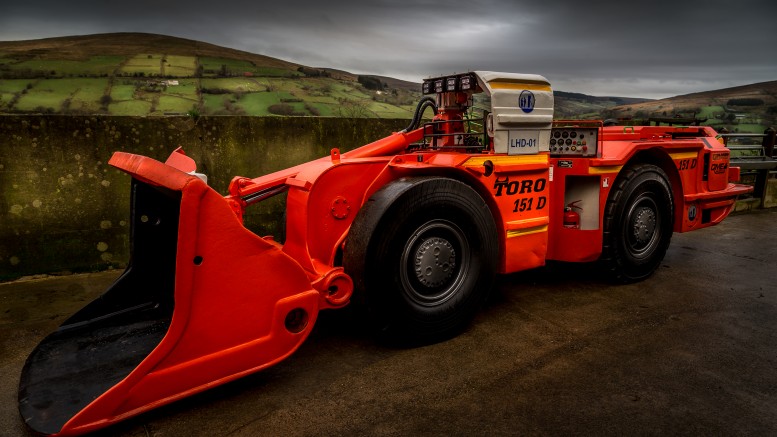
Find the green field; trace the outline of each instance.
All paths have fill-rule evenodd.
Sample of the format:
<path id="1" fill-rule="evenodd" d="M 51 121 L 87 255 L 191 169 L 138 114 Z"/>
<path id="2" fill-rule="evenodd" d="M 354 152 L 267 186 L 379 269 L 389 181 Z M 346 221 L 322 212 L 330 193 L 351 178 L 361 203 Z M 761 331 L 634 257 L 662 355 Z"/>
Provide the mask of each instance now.
<path id="1" fill-rule="evenodd" d="M 109 111 L 112 115 L 135 116 L 144 116 L 150 113 L 152 102 L 137 100 L 132 100 L 128 101 L 125 101 L 109 104 Z"/>
<path id="2" fill-rule="evenodd" d="M 758 133 L 762 133 L 769 127 L 759 124 L 737 124 L 736 128 L 738 132 L 747 132 Z"/>
<path id="3" fill-rule="evenodd" d="M 8 79 L 4 80 L 0 80 L 0 93 L 5 93 L 12 94 L 23 91 L 23 90 L 37 82 L 39 80 L 33 79 Z"/>
<path id="4" fill-rule="evenodd" d="M 237 103 L 248 115 L 261 116 L 266 116 L 270 115 L 268 110 L 269 106 L 280 102 L 278 97 L 274 93 L 264 92 L 259 92 L 255 93 L 251 93 L 243 95 Z"/>
<path id="5" fill-rule="evenodd" d="M 111 92 L 111 97 L 113 102 L 128 101 L 133 100 L 136 87 L 135 85 L 113 85 Z"/>
<path id="6" fill-rule="evenodd" d="M 174 113 L 185 113 L 197 107 L 204 114 L 242 114 L 256 116 L 274 115 L 268 110 L 272 105 L 285 104 L 292 107 L 294 113 L 299 115 L 349 117 L 411 118 L 414 106 L 399 106 L 373 100 L 373 92 L 354 85 L 328 78 L 315 78 L 307 80 L 273 77 L 255 77 L 151 79 L 147 76 L 156 62 L 161 62 L 161 55 L 141 55 L 128 60 L 121 74 L 144 71 L 144 77 L 116 77 L 110 89 L 111 104 L 107 106 L 109 113 L 119 115 L 143 115 L 146 110 L 155 114 Z M 8 109 L 16 94 L 22 93 L 12 109 L 23 112 L 58 112 L 68 110 L 77 112 L 100 111 L 102 98 L 111 79 L 105 78 L 37 79 L 0 80 L 0 108 Z M 179 65 L 185 61 L 194 63 L 194 58 L 168 56 L 166 61 Z"/>
<path id="7" fill-rule="evenodd" d="M 700 112 L 696 114 L 696 118 L 700 118 L 715 119 L 716 115 L 720 115 L 726 112 L 722 106 L 706 106 L 702 107 Z"/>
<path id="8" fill-rule="evenodd" d="M 169 85 L 164 88 L 163 94 L 168 96 L 172 96 L 195 100 L 197 100 L 197 80 L 193 79 L 178 79 L 178 85 Z"/>
<path id="9" fill-rule="evenodd" d="M 159 76 L 161 73 L 162 54 L 139 54 L 129 59 L 120 70 L 120 74 L 131 76 L 137 76 L 141 75 L 146 76 Z"/>
<path id="10" fill-rule="evenodd" d="M 66 110 L 84 112 L 97 112 L 100 108 L 100 99 L 103 95 L 108 84 L 108 79 L 90 79 L 75 78 L 71 79 L 52 79 L 39 81 L 34 86 L 21 96 L 14 108 L 21 111 L 36 111 L 40 110 L 57 112 Z"/>
<path id="11" fill-rule="evenodd" d="M 169 55 L 165 57 L 165 69 L 164 76 L 183 77 L 191 77 L 195 75 L 197 62 L 196 57 L 190 56 L 183 56 Z"/>
<path id="12" fill-rule="evenodd" d="M 197 106 L 197 100 L 188 99 L 174 96 L 163 95 L 158 98 L 156 110 L 162 114 L 169 113 L 178 113 L 183 114 Z"/>
<path id="13" fill-rule="evenodd" d="M 204 77 L 225 76 L 250 76 L 273 77 L 280 77 L 301 76 L 303 75 L 295 70 L 267 67 L 259 67 L 248 61 L 224 58 L 200 57 L 199 62 L 203 70 Z"/>
<path id="14" fill-rule="evenodd" d="M 220 89 L 227 90 L 231 92 L 253 92 L 266 91 L 267 87 L 255 78 L 220 78 L 218 79 L 201 79 L 201 87 L 204 89 Z"/>
<path id="15" fill-rule="evenodd" d="M 113 74 L 116 69 L 125 59 L 123 56 L 94 56 L 87 60 L 80 61 L 70 60 L 31 60 L 19 62 L 7 62 L 4 64 L 13 71 L 29 70 L 34 72 L 38 72 L 45 76 L 56 77 L 79 76 L 105 76 Z"/>
<path id="16" fill-rule="evenodd" d="M 0 79 L 0 113 L 106 113 L 118 115 L 157 115 L 195 111 L 203 114 L 269 116 L 272 105 L 284 105 L 279 111 L 296 115 L 338 117 L 367 117 L 408 118 L 412 116 L 412 108 L 402 107 L 397 103 L 417 98 L 414 93 L 404 90 L 388 95 L 379 95 L 353 80 L 303 74 L 292 64 L 285 68 L 268 66 L 262 58 L 252 61 L 215 56 L 181 55 L 155 47 L 139 54 L 126 56 L 83 56 L 84 60 L 59 60 L 41 56 L 34 58 L 0 53 L 0 77 L 31 77 L 27 79 Z"/>

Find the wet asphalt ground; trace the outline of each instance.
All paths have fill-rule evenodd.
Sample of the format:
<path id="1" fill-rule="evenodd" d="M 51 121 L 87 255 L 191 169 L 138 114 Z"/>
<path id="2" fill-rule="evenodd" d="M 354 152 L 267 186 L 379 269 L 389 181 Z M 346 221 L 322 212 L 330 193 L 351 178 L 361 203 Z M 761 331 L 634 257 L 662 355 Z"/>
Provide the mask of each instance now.
<path id="1" fill-rule="evenodd" d="M 675 235 L 660 271 L 639 284 L 613 286 L 594 275 L 590 266 L 555 264 L 537 270 L 501 277 L 489 302 L 466 333 L 446 342 L 413 349 L 390 348 L 375 341 L 361 326 L 357 317 L 348 309 L 323 313 L 311 337 L 296 354 L 278 366 L 126 421 L 96 435 L 137 436 L 242 436 L 429 435 L 433 436 L 514 435 L 777 435 L 777 210 L 730 217 L 721 225 L 701 231 Z M 104 273 L 0 283 L 0 436 L 29 436 L 17 412 L 17 381 L 26 356 L 43 337 L 112 282 L 119 272 Z"/>

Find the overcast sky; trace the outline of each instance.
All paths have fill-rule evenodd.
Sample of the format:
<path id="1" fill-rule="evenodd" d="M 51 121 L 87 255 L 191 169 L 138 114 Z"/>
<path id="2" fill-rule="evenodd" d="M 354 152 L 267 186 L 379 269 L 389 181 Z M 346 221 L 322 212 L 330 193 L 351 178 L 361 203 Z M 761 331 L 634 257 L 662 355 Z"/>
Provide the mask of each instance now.
<path id="1" fill-rule="evenodd" d="M 555 0 L 450 0 L 342 0 L 276 0 L 268 3 L 260 0 L 190 0 L 178 3 L 165 0 L 117 2 L 106 0 L 2 0 L 0 7 L 0 40 L 18 40 L 112 32 L 149 32 L 188 38 L 274 57 L 310 66 L 335 68 L 357 73 L 383 75 L 419 82 L 426 76 L 473 70 L 490 70 L 541 74 L 549 78 L 555 89 L 601 96 L 609 95 L 659 98 L 777 79 L 777 0 L 640 1 Z"/>

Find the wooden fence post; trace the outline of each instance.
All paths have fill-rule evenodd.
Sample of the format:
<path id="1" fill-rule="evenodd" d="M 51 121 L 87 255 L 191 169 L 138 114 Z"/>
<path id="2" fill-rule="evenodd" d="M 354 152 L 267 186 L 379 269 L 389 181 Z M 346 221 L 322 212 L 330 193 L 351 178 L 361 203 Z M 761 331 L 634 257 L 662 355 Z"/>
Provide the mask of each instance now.
<path id="1" fill-rule="evenodd" d="M 774 149 L 777 135 L 777 131 L 772 127 L 767 128 L 764 133 L 764 138 L 762 144 L 764 151 L 764 155 L 768 157 L 774 157 Z"/>

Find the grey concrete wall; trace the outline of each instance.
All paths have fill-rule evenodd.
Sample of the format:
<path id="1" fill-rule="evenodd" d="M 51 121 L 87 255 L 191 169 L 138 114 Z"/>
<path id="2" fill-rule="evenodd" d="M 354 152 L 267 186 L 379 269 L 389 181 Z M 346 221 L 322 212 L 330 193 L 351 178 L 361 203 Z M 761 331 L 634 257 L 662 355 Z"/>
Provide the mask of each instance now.
<path id="1" fill-rule="evenodd" d="M 326 155 L 333 146 L 346 151 L 375 140 L 406 126 L 408 120 L 388 120 L 290 117 L 203 117 L 196 120 L 186 117 L 161 117 L 155 118 L 74 116 L 0 116 L 0 281 L 34 274 L 86 271 L 125 267 L 129 254 L 129 176 L 105 164 L 113 153 L 118 150 L 146 155 L 162 161 L 179 145 L 198 162 L 198 170 L 209 175 L 209 183 L 217 192 L 226 193 L 229 181 L 236 175 L 254 177 Z M 283 204 L 280 198 L 270 200 L 247 210 L 246 225 L 260 235 L 278 234 L 283 214 Z M 777 180 L 770 180 L 766 207 L 777 206 Z M 745 211 L 758 206 L 756 201 L 738 202 L 737 211 Z"/>
<path id="2" fill-rule="evenodd" d="M 107 165 L 108 160 L 114 151 L 124 151 L 146 155 L 162 161 L 179 145 L 198 162 L 198 170 L 208 175 L 210 184 L 217 192 L 226 193 L 229 181 L 235 175 L 254 177 L 326 155 L 333 146 L 346 151 L 380 138 L 407 125 L 407 120 L 388 120 L 292 117 L 203 117 L 196 120 L 187 117 L 141 118 L 130 117 L 60 116 L 0 116 L 0 280 L 43 273 L 71 272 L 125 267 L 128 259 L 129 176 Z M 282 215 L 282 203 L 276 199 L 259 208 L 250 209 L 246 224 L 260 234 L 277 232 L 276 222 Z"/>

